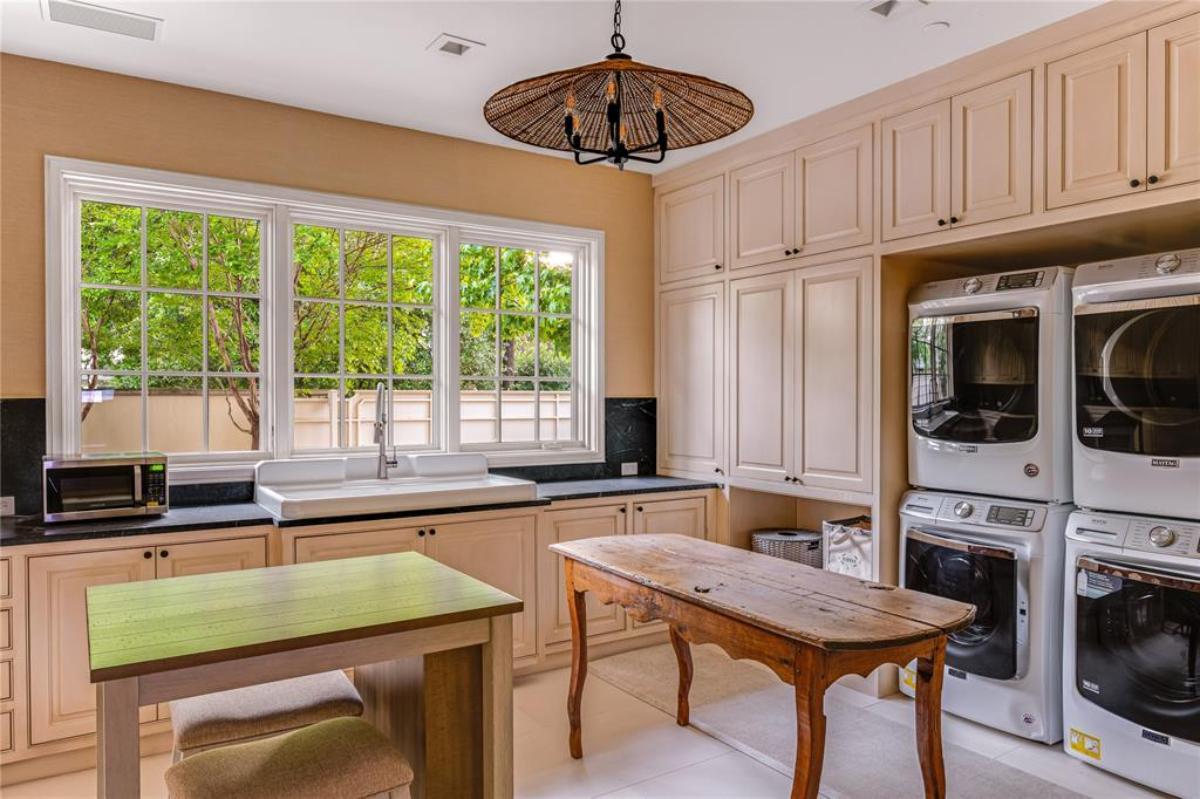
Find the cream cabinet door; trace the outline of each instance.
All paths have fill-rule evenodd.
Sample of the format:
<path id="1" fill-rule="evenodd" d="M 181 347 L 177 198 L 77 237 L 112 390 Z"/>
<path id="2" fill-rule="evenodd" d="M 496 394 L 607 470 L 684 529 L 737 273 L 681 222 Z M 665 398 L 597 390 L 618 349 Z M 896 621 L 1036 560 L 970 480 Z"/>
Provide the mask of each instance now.
<path id="1" fill-rule="evenodd" d="M 424 552 L 426 527 L 386 529 L 347 533 L 334 533 L 297 537 L 294 542 L 294 562 L 299 563 L 411 551 Z"/>
<path id="2" fill-rule="evenodd" d="M 951 130 L 952 216 L 954 226 L 972 224 L 1032 213 L 1032 73 L 1026 72 L 953 97 Z"/>
<path id="3" fill-rule="evenodd" d="M 658 423 L 658 459 L 664 468 L 708 475 L 724 473 L 724 408 L 725 384 L 724 285 L 713 284 L 661 293 L 659 298 Z"/>
<path id="4" fill-rule="evenodd" d="M 795 304 L 798 318 L 796 432 L 794 450 L 796 476 L 803 485 L 868 493 L 872 488 L 871 424 L 873 351 L 872 288 L 873 260 L 868 257 L 828 266 L 797 271 Z"/>
<path id="5" fill-rule="evenodd" d="M 267 545 L 265 537 L 197 542 L 156 547 L 156 578 L 164 578 L 232 571 L 254 568 L 261 568 L 267 565 Z"/>
<path id="6" fill-rule="evenodd" d="M 1196 14 L 1150 30 L 1148 34 L 1148 114 L 1147 165 L 1150 190 L 1200 179 L 1200 14 Z"/>
<path id="7" fill-rule="evenodd" d="M 426 536 L 425 554 L 440 562 L 519 598 L 525 602 L 525 610 L 513 617 L 513 657 L 533 656 L 537 654 L 536 535 L 536 516 L 525 516 L 504 519 L 431 525 Z"/>
<path id="8" fill-rule="evenodd" d="M 593 537 L 618 535 L 627 533 L 627 505 L 623 503 L 583 508 L 545 511 L 540 515 L 539 534 L 541 605 L 541 635 L 544 645 L 563 644 L 571 640 L 569 609 L 566 598 L 564 559 L 547 549 L 551 544 Z M 618 604 L 602 605 L 589 593 L 586 598 L 586 614 L 588 638 L 625 630 L 625 614 Z"/>
<path id="9" fill-rule="evenodd" d="M 951 100 L 944 100 L 882 121 L 882 188 L 883 240 L 889 240 L 931 232 L 949 224 L 951 200 L 950 193 L 950 148 Z"/>
<path id="10" fill-rule="evenodd" d="M 724 176 L 717 176 L 694 185 L 668 192 L 658 196 L 656 218 L 659 253 L 659 281 L 664 283 L 711 274 L 722 269 L 725 255 L 725 201 Z"/>
<path id="11" fill-rule="evenodd" d="M 731 281 L 730 286 L 730 409 L 729 474 L 733 476 L 783 482 L 791 466 L 789 443 L 793 435 L 794 335 L 793 272 Z"/>
<path id="12" fill-rule="evenodd" d="M 791 255 L 793 248 L 797 248 L 795 162 L 794 155 L 789 152 L 732 171 L 729 176 L 730 206 L 731 266 L 736 268 L 748 267 L 780 260 Z"/>
<path id="13" fill-rule="evenodd" d="M 870 243 L 873 239 L 873 213 L 872 126 L 866 126 L 801 148 L 796 154 L 798 198 L 796 204 L 798 212 L 797 229 L 800 252 L 805 255 L 814 254 Z"/>
<path id="14" fill-rule="evenodd" d="M 38 744 L 91 733 L 96 731 L 96 691 L 90 680 L 85 595 L 87 587 L 154 579 L 156 566 L 154 547 L 136 547 L 105 551 L 29 557 L 28 562 L 29 628 L 36 633 L 29 636 L 30 722 L 30 743 Z M 156 720 L 156 707 L 141 707 L 141 721 Z"/>
<path id="15" fill-rule="evenodd" d="M 633 502 L 633 534 L 680 534 L 702 539 L 707 538 L 706 500 L 700 496 L 691 498 L 638 501 Z"/>
<path id="16" fill-rule="evenodd" d="M 1145 190 L 1146 172 L 1146 100 L 1147 34 L 1139 33 L 1046 65 L 1047 111 L 1046 189 L 1048 209 Z"/>

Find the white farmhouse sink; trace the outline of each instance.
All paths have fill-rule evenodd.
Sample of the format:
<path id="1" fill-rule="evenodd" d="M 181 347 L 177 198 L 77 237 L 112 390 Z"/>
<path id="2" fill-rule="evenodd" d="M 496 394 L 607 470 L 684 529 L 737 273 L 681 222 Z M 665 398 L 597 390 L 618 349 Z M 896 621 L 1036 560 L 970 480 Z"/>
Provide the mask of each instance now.
<path id="1" fill-rule="evenodd" d="M 398 465 L 389 470 L 389 479 L 374 478 L 376 460 L 359 458 L 264 461 L 256 466 L 256 503 L 280 519 L 301 519 L 457 507 L 536 500 L 536 484 L 528 480 L 488 474 L 485 456 L 479 455 L 417 455 L 400 457 Z"/>

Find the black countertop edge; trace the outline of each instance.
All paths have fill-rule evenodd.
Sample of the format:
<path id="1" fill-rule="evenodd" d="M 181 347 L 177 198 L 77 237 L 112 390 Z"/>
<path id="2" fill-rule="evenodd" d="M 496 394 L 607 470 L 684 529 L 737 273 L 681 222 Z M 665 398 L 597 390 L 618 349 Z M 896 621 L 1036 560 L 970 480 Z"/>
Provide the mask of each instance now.
<path id="1" fill-rule="evenodd" d="M 246 502 L 172 508 L 165 516 L 45 524 L 39 516 L 0 517 L 0 546 L 5 547 L 115 537 L 126 537 L 268 524 L 284 528 L 443 515 L 547 506 L 559 501 L 717 488 L 719 483 L 660 476 L 647 476 L 547 482 L 538 484 L 538 499 L 528 501 L 420 509 L 386 513 L 301 519 L 278 519 L 253 502 Z"/>

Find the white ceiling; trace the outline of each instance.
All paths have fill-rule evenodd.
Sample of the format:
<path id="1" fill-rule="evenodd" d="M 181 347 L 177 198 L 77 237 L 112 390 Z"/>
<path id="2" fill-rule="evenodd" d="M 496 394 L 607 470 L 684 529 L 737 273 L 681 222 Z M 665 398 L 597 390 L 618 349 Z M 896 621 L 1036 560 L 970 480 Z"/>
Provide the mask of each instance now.
<path id="1" fill-rule="evenodd" d="M 7 52 L 188 85 L 505 146 L 519 146 L 491 130 L 482 118 L 481 105 L 493 91 L 519 79 L 602 58 L 609 50 L 612 8 L 609 2 L 338 2 L 330 0 L 226 1 L 90 0 L 166 19 L 161 40 L 154 43 L 43 20 L 37 0 L 0 0 L 0 49 Z M 668 154 L 667 168 L 1097 5 L 1096 0 L 935 0 L 927 5 L 906 0 L 887 22 L 866 11 L 863 0 L 787 2 L 663 2 L 659 0 L 625 0 L 623 18 L 628 52 L 641 61 L 709 76 L 739 88 L 755 102 L 756 116 L 740 133 L 720 142 Z M 443 31 L 487 43 L 459 58 L 425 48 Z M 938 19 L 952 24 L 948 30 L 927 33 L 923 26 Z"/>

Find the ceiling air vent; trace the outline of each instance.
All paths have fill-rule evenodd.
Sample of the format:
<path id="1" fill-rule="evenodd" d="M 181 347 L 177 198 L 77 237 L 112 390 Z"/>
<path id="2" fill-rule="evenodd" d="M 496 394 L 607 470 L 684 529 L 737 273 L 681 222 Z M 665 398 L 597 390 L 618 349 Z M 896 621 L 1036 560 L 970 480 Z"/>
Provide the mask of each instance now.
<path id="1" fill-rule="evenodd" d="M 483 43 L 452 34 L 442 33 L 429 44 L 426 49 L 432 51 L 438 51 L 456 56 L 462 56 L 470 49 L 487 46 Z"/>
<path id="2" fill-rule="evenodd" d="M 43 18 L 49 21 L 73 25 L 132 37 L 149 41 L 154 41 L 160 38 L 163 20 L 159 18 L 72 0 L 41 0 Z"/>

